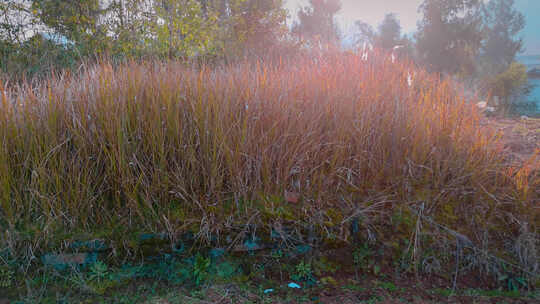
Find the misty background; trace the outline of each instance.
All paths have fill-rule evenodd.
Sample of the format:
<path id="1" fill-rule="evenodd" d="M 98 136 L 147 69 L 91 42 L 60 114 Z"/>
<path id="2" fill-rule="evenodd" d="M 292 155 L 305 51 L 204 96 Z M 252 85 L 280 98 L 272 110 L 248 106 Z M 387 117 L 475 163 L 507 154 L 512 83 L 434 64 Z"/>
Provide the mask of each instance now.
<path id="1" fill-rule="evenodd" d="M 375 49 L 397 58 L 411 61 L 430 72 L 454 79 L 466 85 L 468 90 L 489 101 L 492 107 L 501 111 L 532 115 L 539 115 L 540 37 L 534 31 L 540 27 L 540 2 L 531 0 L 416 0 L 412 1 L 290 0 L 87 0 L 70 1 L 49 0 L 0 1 L 0 70 L 4 73 L 2 77 L 13 80 L 31 77 L 40 77 L 65 68 L 72 69 L 84 62 L 107 60 L 118 63 L 135 59 L 176 60 L 190 62 L 195 61 L 208 63 L 227 62 L 231 63 L 248 58 L 289 57 L 299 52 L 314 51 L 332 47 L 344 50 Z"/>

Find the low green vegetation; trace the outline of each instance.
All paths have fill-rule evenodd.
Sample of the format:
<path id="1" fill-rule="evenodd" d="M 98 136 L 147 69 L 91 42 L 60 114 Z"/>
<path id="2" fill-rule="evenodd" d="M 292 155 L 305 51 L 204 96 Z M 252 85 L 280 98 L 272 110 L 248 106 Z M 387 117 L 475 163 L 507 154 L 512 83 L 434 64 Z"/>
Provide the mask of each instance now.
<path id="1" fill-rule="evenodd" d="M 52 268 L 42 268 L 26 277 L 24 286 L 11 285 L 7 295 L 16 303 L 159 303 L 214 303 L 226 300 L 238 303 L 334 303 L 339 300 L 354 303 L 438 303 L 458 300 L 501 301 L 521 303 L 534 301 L 540 299 L 538 293 L 528 291 L 506 290 L 502 288 L 491 290 L 476 289 L 426 288 L 427 282 L 417 281 L 413 284 L 408 277 L 394 282 L 370 276 L 359 281 L 351 277 L 337 277 L 337 272 L 324 272 L 325 277 L 311 281 L 305 277 L 297 277 L 308 267 L 313 267 L 314 272 L 319 271 L 318 266 L 308 266 L 302 261 L 283 274 L 287 277 L 281 281 L 276 275 L 276 267 L 269 267 L 267 254 L 246 255 L 241 257 L 211 256 L 205 257 L 200 253 L 192 255 L 186 253 L 179 255 L 164 255 L 137 265 L 127 264 L 120 267 L 111 267 L 100 261 L 82 268 L 75 267 L 58 272 Z M 307 258 L 304 256 L 291 259 L 282 259 L 281 262 L 294 264 L 294 260 Z M 201 260 L 206 274 L 204 280 L 200 280 Z M 296 278 L 299 288 L 291 288 L 289 282 Z"/>
<path id="2" fill-rule="evenodd" d="M 528 80 L 526 66 L 515 62 L 513 62 L 508 68 L 508 69 L 491 77 L 487 82 L 487 87 L 495 96 L 499 96 L 501 98 L 500 102 L 508 111 L 513 104 L 512 102 L 514 97 L 520 94 L 527 85 Z"/>

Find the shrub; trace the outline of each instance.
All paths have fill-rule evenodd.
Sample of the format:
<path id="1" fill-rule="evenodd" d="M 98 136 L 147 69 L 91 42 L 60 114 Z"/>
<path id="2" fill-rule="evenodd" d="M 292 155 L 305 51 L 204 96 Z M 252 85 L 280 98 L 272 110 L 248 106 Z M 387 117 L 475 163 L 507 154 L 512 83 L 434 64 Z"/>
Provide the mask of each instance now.
<path id="1" fill-rule="evenodd" d="M 488 89 L 493 96 L 498 96 L 502 102 L 501 106 L 507 109 L 512 105 L 514 97 L 524 92 L 528 81 L 526 66 L 517 62 L 513 62 L 505 71 L 488 79 L 487 84 Z"/>

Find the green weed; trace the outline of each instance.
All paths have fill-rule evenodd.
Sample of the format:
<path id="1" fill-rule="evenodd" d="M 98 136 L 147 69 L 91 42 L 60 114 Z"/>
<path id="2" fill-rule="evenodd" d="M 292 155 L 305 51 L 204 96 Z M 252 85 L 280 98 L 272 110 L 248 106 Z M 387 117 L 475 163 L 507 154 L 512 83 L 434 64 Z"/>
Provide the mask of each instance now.
<path id="1" fill-rule="evenodd" d="M 6 266 L 0 266 L 0 289 L 3 288 L 8 288 L 12 286 L 14 278 L 15 273 Z"/>
<path id="2" fill-rule="evenodd" d="M 197 254 L 195 258 L 195 262 L 193 268 L 193 275 L 195 283 L 198 286 L 206 280 L 209 276 L 209 269 L 211 265 L 211 261 L 210 258 L 206 258 L 199 254 Z"/>

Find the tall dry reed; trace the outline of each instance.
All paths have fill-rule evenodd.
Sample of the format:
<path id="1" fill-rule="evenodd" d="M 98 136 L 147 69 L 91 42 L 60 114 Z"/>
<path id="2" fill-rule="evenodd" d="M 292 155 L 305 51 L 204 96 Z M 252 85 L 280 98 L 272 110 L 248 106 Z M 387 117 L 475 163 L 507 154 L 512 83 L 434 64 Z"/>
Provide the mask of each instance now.
<path id="1" fill-rule="evenodd" d="M 111 239 L 116 246 L 126 248 L 130 234 L 142 231 L 166 231 L 172 236 L 191 230 L 203 241 L 224 243 L 249 230 L 269 231 L 287 225 L 301 231 L 315 231 L 323 239 L 351 241 L 350 222 L 360 221 L 360 234 L 369 231 L 381 238 L 391 238 L 396 214 L 408 214 L 414 220 L 417 213 L 468 238 L 477 246 L 483 244 L 496 251 L 502 243 L 516 237 L 524 223 L 538 229 L 538 175 L 532 171 L 516 180 L 509 172 L 499 147 L 497 133 L 480 124 L 480 115 L 453 84 L 428 74 L 406 62 L 393 63 L 386 55 L 373 53 L 366 62 L 359 53 L 330 52 L 321 54 L 304 54 L 278 62 L 241 63 L 233 66 L 191 67 L 172 62 L 133 63 L 115 67 L 105 63 L 89 68 L 77 75 L 64 74 L 39 82 L 1 88 L 0 137 L 0 226 L 21 239 L 20 248 L 31 245 L 35 252 L 62 246 L 61 240 L 84 237 Z M 414 232 L 413 228 L 401 232 L 403 238 Z M 300 199 L 286 199 L 286 192 Z"/>

